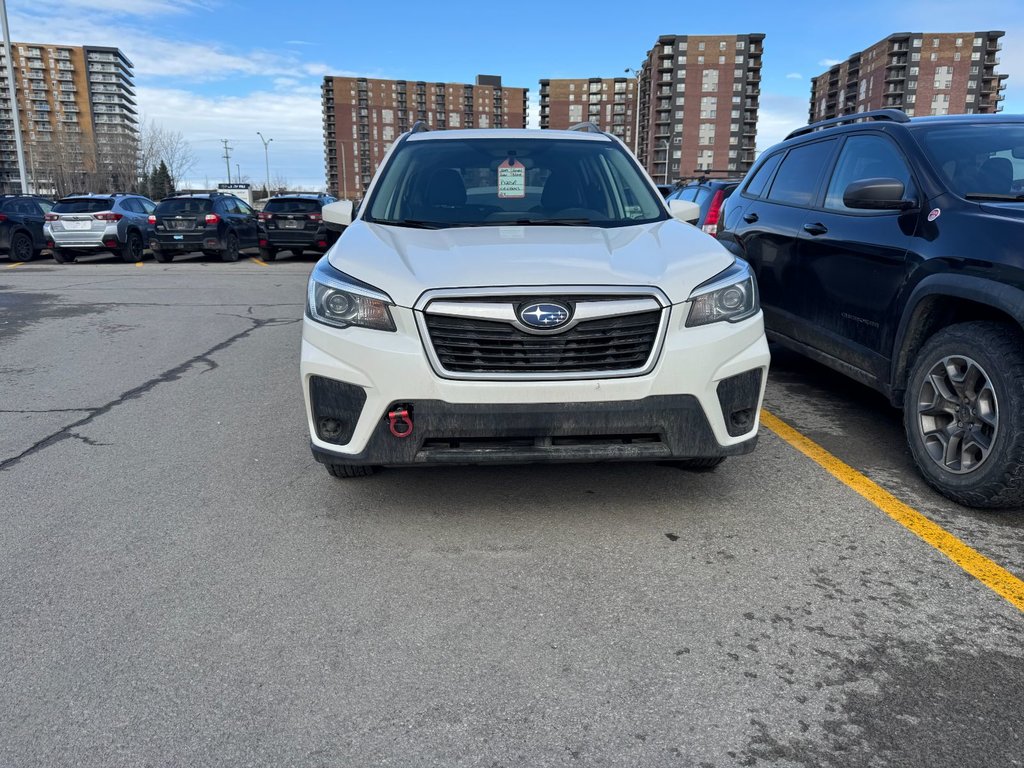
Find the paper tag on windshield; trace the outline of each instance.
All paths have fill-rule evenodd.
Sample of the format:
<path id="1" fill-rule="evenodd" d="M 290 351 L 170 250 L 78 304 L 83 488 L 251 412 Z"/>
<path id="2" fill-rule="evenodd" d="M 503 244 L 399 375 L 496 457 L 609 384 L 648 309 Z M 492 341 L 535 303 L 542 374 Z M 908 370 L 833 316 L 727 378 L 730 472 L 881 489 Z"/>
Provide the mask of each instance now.
<path id="1" fill-rule="evenodd" d="M 499 198 L 524 198 L 526 194 L 525 189 L 525 166 L 513 158 L 509 158 L 502 162 L 497 169 L 498 188 L 497 193 Z"/>

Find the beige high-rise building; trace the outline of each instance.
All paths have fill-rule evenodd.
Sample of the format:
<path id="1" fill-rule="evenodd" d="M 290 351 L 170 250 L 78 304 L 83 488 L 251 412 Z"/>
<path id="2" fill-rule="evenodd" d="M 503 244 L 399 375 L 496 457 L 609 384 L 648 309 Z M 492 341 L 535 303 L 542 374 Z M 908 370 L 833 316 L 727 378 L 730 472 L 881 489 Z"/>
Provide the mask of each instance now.
<path id="1" fill-rule="evenodd" d="M 322 86 L 322 96 L 325 143 L 325 171 L 330 194 L 345 199 L 357 199 L 362 197 L 386 151 L 394 140 L 418 121 L 423 121 L 432 129 L 526 127 L 528 89 L 503 87 L 500 76 L 478 74 L 475 85 L 451 83 L 326 76 Z"/>
<path id="2" fill-rule="evenodd" d="M 948 33 L 895 33 L 812 79 L 809 122 L 884 108 L 901 109 L 911 116 L 951 114 L 994 113 L 1001 110 L 1003 80 L 1008 76 L 995 73 L 1003 31 Z"/>
<path id="3" fill-rule="evenodd" d="M 27 170 L 32 190 L 43 194 L 66 193 L 70 191 L 125 191 L 137 182 L 137 146 L 138 124 L 131 62 L 118 48 L 27 43 L 12 43 L 12 59 Z M 21 192 L 15 144 L 13 114 L 6 68 L 6 50 L 0 45 L 0 192 Z"/>
<path id="4" fill-rule="evenodd" d="M 590 122 L 617 136 L 635 151 L 635 133 L 637 93 L 637 82 L 635 78 L 540 79 L 540 128 L 565 129 L 583 122 Z"/>
<path id="5" fill-rule="evenodd" d="M 753 33 L 734 35 L 662 35 L 649 52 L 640 72 L 638 106 L 639 122 L 637 156 L 658 183 L 666 183 L 695 175 L 742 176 L 754 162 L 764 34 Z"/>

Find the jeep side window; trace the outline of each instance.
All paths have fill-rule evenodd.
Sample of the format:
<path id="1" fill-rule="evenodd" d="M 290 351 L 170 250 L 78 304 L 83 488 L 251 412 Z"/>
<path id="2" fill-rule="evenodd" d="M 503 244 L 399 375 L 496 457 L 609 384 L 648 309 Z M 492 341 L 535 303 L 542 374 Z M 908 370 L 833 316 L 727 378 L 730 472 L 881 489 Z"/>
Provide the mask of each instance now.
<path id="1" fill-rule="evenodd" d="M 831 139 L 794 147 L 787 153 L 775 177 L 767 196 L 770 201 L 800 206 L 809 206 L 813 203 L 822 171 L 832 153 L 836 139 Z"/>
<path id="2" fill-rule="evenodd" d="M 852 182 L 873 178 L 896 178 L 904 184 L 904 198 L 909 199 L 915 197 L 915 192 L 911 174 L 906 162 L 896 146 L 888 140 L 878 135 L 854 135 L 847 139 L 842 149 L 828 188 L 825 201 L 825 208 L 838 211 L 852 211 L 843 203 L 843 196 L 846 189 Z M 861 209 L 856 213 L 865 213 Z"/>
<path id="3" fill-rule="evenodd" d="M 744 194 L 756 197 L 761 196 L 768 182 L 783 156 L 785 152 L 779 152 L 766 159 L 756 171 L 744 190 Z"/>

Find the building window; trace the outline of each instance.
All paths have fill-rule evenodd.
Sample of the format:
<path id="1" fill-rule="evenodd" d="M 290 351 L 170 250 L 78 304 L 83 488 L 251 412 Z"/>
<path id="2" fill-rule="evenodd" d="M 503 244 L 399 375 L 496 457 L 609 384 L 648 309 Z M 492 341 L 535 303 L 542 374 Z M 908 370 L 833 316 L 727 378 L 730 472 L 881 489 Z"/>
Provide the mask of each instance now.
<path id="1" fill-rule="evenodd" d="M 979 61 L 980 59 L 980 52 L 976 51 L 973 51 L 971 57 L 972 61 Z"/>
<path id="2" fill-rule="evenodd" d="M 941 66 L 936 67 L 934 79 L 934 89 L 948 89 L 951 87 L 953 70 L 952 66 Z"/>
<path id="3" fill-rule="evenodd" d="M 686 86 L 685 82 L 681 82 L 676 84 L 676 91 L 681 93 L 685 92 Z"/>
<path id="4" fill-rule="evenodd" d="M 939 46 L 939 42 L 940 42 L 938 38 L 933 38 L 932 43 L 932 47 L 934 48 L 938 48 Z"/>
<path id="5" fill-rule="evenodd" d="M 983 41 L 981 37 L 975 37 L 973 43 L 975 47 L 981 46 Z"/>
<path id="6" fill-rule="evenodd" d="M 704 55 L 703 57 L 702 55 L 697 57 L 697 61 L 698 65 L 703 65 L 704 63 Z"/>
<path id="7" fill-rule="evenodd" d="M 920 61 L 920 53 L 913 53 L 911 56 L 911 60 L 914 61 Z"/>
<path id="8" fill-rule="evenodd" d="M 737 41 L 736 44 L 736 49 L 737 51 L 744 50 L 745 48 L 745 42 L 743 41 Z"/>
<path id="9" fill-rule="evenodd" d="M 935 53 L 931 53 L 930 56 L 930 61 L 934 62 L 935 61 L 937 60 L 937 54 Z"/>
<path id="10" fill-rule="evenodd" d="M 919 38 L 914 38 L 912 41 L 912 47 L 916 48 L 920 48 L 922 44 L 922 40 Z"/>
<path id="11" fill-rule="evenodd" d="M 909 74 L 912 76 L 917 76 L 919 73 L 919 67 L 910 67 Z"/>
<path id="12" fill-rule="evenodd" d="M 735 58 L 735 63 L 738 64 L 743 64 L 745 60 L 745 58 L 742 54 L 738 54 Z"/>
<path id="13" fill-rule="evenodd" d="M 706 92 L 710 91 L 715 93 L 718 89 L 719 81 L 719 74 L 718 70 L 709 69 L 702 72 L 702 91 Z"/>
<path id="14" fill-rule="evenodd" d="M 684 111 L 676 111 L 674 114 L 675 119 L 678 120 L 682 120 L 684 116 Z"/>
<path id="15" fill-rule="evenodd" d="M 677 50 L 681 52 L 683 52 L 687 51 L 687 41 L 677 42 Z"/>
<path id="16" fill-rule="evenodd" d="M 718 64 L 723 66 L 726 62 L 726 57 L 724 56 L 719 56 L 718 59 Z"/>
<path id="17" fill-rule="evenodd" d="M 727 43 L 724 41 L 720 41 L 719 46 L 719 50 L 721 51 L 725 51 Z"/>
<path id="18" fill-rule="evenodd" d="M 916 102 L 916 95 L 914 94 L 910 94 L 905 97 L 905 102 L 909 104 L 912 104 Z"/>
<path id="19" fill-rule="evenodd" d="M 968 83 L 968 89 L 971 90 L 975 90 L 977 87 L 978 81 L 976 80 L 969 80 Z"/>
<path id="20" fill-rule="evenodd" d="M 967 94 L 966 99 L 966 103 L 973 103 L 975 100 L 975 95 L 973 94 Z"/>
<path id="21" fill-rule="evenodd" d="M 962 47 L 963 43 L 963 38 L 959 37 L 955 39 L 955 46 L 958 47 Z"/>
<path id="22" fill-rule="evenodd" d="M 685 97 L 677 97 L 675 100 L 675 105 L 680 106 L 684 105 L 685 101 Z"/>
<path id="23" fill-rule="evenodd" d="M 702 41 L 698 43 L 698 50 L 700 51 L 704 51 L 705 49 L 705 43 L 706 42 Z"/>

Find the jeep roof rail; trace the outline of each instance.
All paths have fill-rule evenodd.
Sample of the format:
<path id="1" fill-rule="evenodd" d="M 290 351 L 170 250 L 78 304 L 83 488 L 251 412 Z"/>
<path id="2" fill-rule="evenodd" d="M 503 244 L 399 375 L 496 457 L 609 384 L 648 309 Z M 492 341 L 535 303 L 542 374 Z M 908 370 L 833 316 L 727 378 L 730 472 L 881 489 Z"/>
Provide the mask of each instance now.
<path id="1" fill-rule="evenodd" d="M 595 123 L 587 121 L 579 123 L 568 128 L 569 131 L 577 131 L 591 133 L 604 133 Z"/>
<path id="2" fill-rule="evenodd" d="M 840 125 L 853 123 L 863 120 L 891 121 L 901 123 L 908 123 L 910 119 L 905 112 L 895 109 L 881 109 L 836 117 L 813 123 L 793 131 L 786 136 L 786 140 L 799 136 L 808 134 L 823 129 Z"/>
<path id="3" fill-rule="evenodd" d="M 416 133 L 430 131 L 430 129 L 426 122 L 422 120 L 417 120 L 413 125 L 409 133 Z"/>

